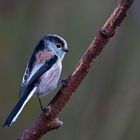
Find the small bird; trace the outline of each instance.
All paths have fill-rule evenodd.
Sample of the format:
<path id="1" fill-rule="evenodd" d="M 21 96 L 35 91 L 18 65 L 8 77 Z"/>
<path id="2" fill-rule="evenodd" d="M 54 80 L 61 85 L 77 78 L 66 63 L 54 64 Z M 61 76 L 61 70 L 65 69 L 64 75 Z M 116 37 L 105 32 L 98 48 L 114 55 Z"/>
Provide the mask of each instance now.
<path id="1" fill-rule="evenodd" d="M 3 126 L 11 126 L 13 122 L 15 122 L 21 112 L 26 104 L 33 95 L 37 96 L 42 110 L 44 110 L 44 109 L 41 103 L 40 97 L 48 94 L 54 90 L 57 87 L 60 76 L 62 69 L 62 61 L 65 55 L 69 50 L 68 51 L 68 46 L 65 40 L 61 37 L 57 35 L 53 34 L 48 34 L 41 39 L 38 44 L 35 48 L 29 61 L 26 68 L 24 73 L 22 83 L 21 81 L 20 96 L 19 100 L 17 103 L 14 107 L 12 111 L 7 118 Z"/>

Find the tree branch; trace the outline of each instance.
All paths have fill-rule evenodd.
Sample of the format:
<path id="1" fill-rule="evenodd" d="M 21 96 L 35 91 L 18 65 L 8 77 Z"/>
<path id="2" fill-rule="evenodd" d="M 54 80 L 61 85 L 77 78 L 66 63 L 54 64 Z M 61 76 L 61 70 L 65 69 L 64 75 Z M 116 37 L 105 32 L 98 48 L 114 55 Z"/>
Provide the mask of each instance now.
<path id="1" fill-rule="evenodd" d="M 67 79 L 65 83 L 65 86 L 63 85 L 58 92 L 51 102 L 49 104 L 46 110 L 46 112 L 42 112 L 38 118 L 30 128 L 26 130 L 22 134 L 18 139 L 21 140 L 38 140 L 42 136 L 51 130 L 59 128 L 63 123 L 58 119 L 58 117 L 63 108 L 68 102 L 71 96 L 80 84 L 83 79 L 84 79 L 88 72 L 90 67 L 93 65 L 96 60 L 97 57 L 100 53 L 109 40 L 114 34 L 117 27 L 118 25 L 119 27 L 121 23 L 126 16 L 128 10 L 133 3 L 134 0 L 120 0 L 120 2 L 117 7 L 104 25 L 98 33 L 81 59 L 79 63 L 76 67 L 74 71 Z"/>

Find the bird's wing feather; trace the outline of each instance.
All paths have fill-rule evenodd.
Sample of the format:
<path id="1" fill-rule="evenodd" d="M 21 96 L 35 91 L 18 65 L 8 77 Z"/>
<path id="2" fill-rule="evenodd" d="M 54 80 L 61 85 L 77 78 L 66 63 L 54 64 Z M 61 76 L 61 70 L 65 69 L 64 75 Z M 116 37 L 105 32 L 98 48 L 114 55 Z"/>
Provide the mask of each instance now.
<path id="1" fill-rule="evenodd" d="M 26 82 L 30 76 L 32 70 L 34 66 L 34 64 L 36 60 L 36 54 L 40 51 L 42 50 L 43 52 L 44 48 L 44 40 L 40 40 L 36 47 L 35 48 L 33 52 L 31 58 L 30 56 L 29 62 L 26 67 L 22 82 L 21 83 L 21 90 L 23 86 L 26 85 Z"/>
<path id="2" fill-rule="evenodd" d="M 20 96 L 22 96 L 24 94 L 24 90 L 28 88 L 29 87 L 30 89 L 30 85 L 31 87 L 33 83 L 34 83 L 47 71 L 55 64 L 58 59 L 59 58 L 55 55 L 54 55 L 49 59 L 44 62 L 44 63 L 39 65 L 39 66 L 33 74 L 30 74 L 30 77 L 26 80 L 26 84 L 21 88 L 20 92 Z"/>
<path id="3" fill-rule="evenodd" d="M 5 125 L 9 126 L 15 121 L 16 121 L 17 118 L 26 104 L 33 95 L 36 92 L 37 88 L 34 84 L 39 78 L 42 75 L 54 65 L 58 59 L 58 58 L 55 54 L 54 56 L 47 60 L 45 62 L 36 72 L 33 76 L 32 74 L 32 76 L 28 82 L 27 85 L 24 86 L 24 90 L 22 90 L 21 95 L 22 95 L 19 100 L 15 106 L 12 111 L 7 118 L 3 126 L 7 126 Z M 24 93 L 24 94 L 22 93 L 23 91 Z"/>

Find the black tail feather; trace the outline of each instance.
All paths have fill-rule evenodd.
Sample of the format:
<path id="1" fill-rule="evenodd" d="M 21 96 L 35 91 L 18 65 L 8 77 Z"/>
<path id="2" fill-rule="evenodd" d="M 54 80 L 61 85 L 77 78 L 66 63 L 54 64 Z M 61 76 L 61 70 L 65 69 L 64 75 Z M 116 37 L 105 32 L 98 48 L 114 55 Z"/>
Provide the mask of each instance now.
<path id="1" fill-rule="evenodd" d="M 21 97 L 17 103 L 14 107 L 12 111 L 7 118 L 4 124 L 3 123 L 3 127 L 6 126 L 11 126 L 12 122 L 14 118 L 22 107 L 24 103 L 28 97 L 30 93 L 29 91 L 31 91 L 31 87 L 29 90 L 29 88 L 27 89 L 26 90 L 25 95 L 24 93 L 22 97 L 21 95 Z"/>

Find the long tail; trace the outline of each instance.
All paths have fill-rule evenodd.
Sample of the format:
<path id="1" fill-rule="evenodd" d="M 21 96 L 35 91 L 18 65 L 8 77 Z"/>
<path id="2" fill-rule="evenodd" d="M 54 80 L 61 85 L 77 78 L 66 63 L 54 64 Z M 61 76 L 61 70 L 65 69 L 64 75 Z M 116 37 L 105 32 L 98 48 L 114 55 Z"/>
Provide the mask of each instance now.
<path id="1" fill-rule="evenodd" d="M 4 124 L 3 123 L 3 127 L 6 126 L 11 126 L 13 122 L 15 122 L 21 112 L 26 104 L 33 95 L 37 89 L 37 87 L 34 87 L 30 93 L 27 93 L 27 92 L 24 94 L 23 95 L 19 100 L 15 106 L 12 111 L 7 118 Z"/>

